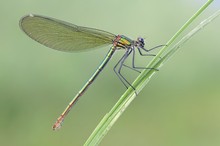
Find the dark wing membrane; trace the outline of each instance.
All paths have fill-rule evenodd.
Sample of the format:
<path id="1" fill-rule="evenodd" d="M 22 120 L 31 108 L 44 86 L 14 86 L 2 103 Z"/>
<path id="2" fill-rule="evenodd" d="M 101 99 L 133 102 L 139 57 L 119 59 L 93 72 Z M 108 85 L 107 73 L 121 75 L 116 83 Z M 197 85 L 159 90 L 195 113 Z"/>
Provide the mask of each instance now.
<path id="1" fill-rule="evenodd" d="M 22 17 L 20 21 L 20 26 L 23 31 L 30 37 L 36 41 L 46 46 L 57 50 L 70 52 L 79 51 L 86 51 L 86 50 L 106 45 L 112 44 L 113 40 L 115 39 L 115 35 L 111 33 L 104 31 L 96 29 L 78 26 L 73 24 L 52 18 L 44 17 L 45 16 L 33 15 L 31 14 L 27 16 Z"/>

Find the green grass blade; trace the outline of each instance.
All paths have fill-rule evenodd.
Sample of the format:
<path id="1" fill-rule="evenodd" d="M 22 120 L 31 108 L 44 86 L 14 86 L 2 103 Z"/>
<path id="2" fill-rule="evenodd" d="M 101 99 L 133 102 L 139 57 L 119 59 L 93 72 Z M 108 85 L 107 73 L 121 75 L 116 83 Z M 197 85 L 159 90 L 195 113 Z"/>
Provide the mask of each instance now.
<path id="1" fill-rule="evenodd" d="M 207 7 L 213 0 L 210 0 L 205 4 L 187 21 L 180 29 L 167 43 L 168 46 L 163 47 L 158 53 L 156 57 L 149 63 L 147 67 L 155 68 L 159 68 L 160 67 L 171 57 L 172 57 L 175 52 L 186 42 L 195 34 L 217 17 L 220 13 L 220 11 L 218 11 L 205 20 L 203 21 L 185 36 L 178 42 L 174 45 L 173 43 L 182 32 L 200 15 Z M 94 146 L 99 144 L 104 136 L 105 136 L 110 129 L 117 120 L 132 101 L 135 99 L 136 95 L 132 88 L 129 88 L 121 97 L 111 110 L 104 117 L 90 136 L 87 140 L 84 146 Z M 132 85 L 136 88 L 136 91 L 138 94 L 149 81 L 153 74 L 158 71 L 152 70 L 144 70 L 137 78 Z M 169 47 L 172 43 L 173 47 L 171 48 Z M 165 55 L 164 52 L 168 52 Z"/>

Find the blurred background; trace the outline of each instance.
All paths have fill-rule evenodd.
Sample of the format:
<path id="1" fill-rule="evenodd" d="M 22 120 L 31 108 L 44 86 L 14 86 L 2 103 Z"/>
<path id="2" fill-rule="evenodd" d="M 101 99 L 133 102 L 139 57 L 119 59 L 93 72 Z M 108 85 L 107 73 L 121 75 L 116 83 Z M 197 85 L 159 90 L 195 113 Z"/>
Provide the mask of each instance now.
<path id="1" fill-rule="evenodd" d="M 0 137 L 1 145 L 8 146 L 51 146 L 70 145 L 78 146 L 83 145 L 93 130 L 102 118 L 111 108 L 124 92 L 125 88 L 114 73 L 112 68 L 124 52 L 119 50 L 105 69 L 69 114 L 60 130 L 52 131 L 52 125 L 70 101 L 94 72 L 108 51 L 108 46 L 89 52 L 75 53 L 66 53 L 50 49 L 33 41 L 22 32 L 19 27 L 19 21 L 22 16 L 30 13 L 43 15 L 63 20 L 79 25 L 105 30 L 117 34 L 123 34 L 133 39 L 141 36 L 145 38 L 147 48 L 166 43 L 183 24 L 207 1 L 199 0 L 194 1 L 188 0 L 152 1 L 140 0 L 114 0 L 108 1 L 95 0 L 91 1 L 77 0 L 64 0 L 60 1 L 48 0 L 22 0 L 16 1 L 0 0 L 0 114 Z M 219 33 L 220 18 L 217 19 L 201 31 L 182 47 L 160 70 L 152 79 L 113 127 L 100 144 L 102 146 L 139 146 L 143 145 L 158 146 L 215 146 L 220 145 L 220 53 Z M 191 28 L 220 8 L 220 2 L 216 1 L 194 22 Z M 138 74 L 132 71 L 124 70 L 127 79 L 132 82 Z M 138 66 L 145 66 L 151 58 L 139 57 L 136 61 Z M 152 53 L 157 53 L 158 49 Z"/>

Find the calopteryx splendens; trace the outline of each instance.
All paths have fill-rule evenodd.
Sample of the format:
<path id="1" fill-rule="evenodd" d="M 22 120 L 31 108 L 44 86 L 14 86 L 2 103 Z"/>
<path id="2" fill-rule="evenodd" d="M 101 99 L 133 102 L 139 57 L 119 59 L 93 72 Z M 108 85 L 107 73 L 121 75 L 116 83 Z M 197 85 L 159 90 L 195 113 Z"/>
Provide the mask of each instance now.
<path id="1" fill-rule="evenodd" d="M 136 67 L 134 62 L 135 50 L 136 48 L 141 56 L 155 56 L 147 53 L 156 48 L 163 46 L 164 45 L 160 45 L 155 47 L 148 50 L 144 48 L 145 44 L 143 38 L 139 37 L 135 40 L 129 39 L 128 37 L 121 35 L 115 35 L 109 32 L 97 29 L 79 26 L 66 22 L 52 18 L 37 15 L 29 14 L 29 15 L 22 17 L 19 24 L 21 29 L 31 38 L 36 41 L 50 48 L 62 51 L 70 52 L 85 51 L 90 49 L 99 47 L 107 45 L 112 45 L 112 46 L 103 61 L 93 75 L 76 95 L 63 112 L 57 120 L 53 126 L 54 131 L 62 126 L 61 125 L 64 119 L 78 99 L 81 97 L 103 69 L 109 61 L 116 50 L 125 50 L 124 54 L 115 66 L 114 71 L 122 82 L 126 87 L 131 86 L 135 91 L 135 89 L 126 79 L 121 73 L 122 67 L 127 67 L 136 71 L 139 72 L 138 69 L 147 69 L 142 67 Z M 130 54 L 133 54 L 132 65 L 131 67 L 124 64 L 125 61 Z"/>

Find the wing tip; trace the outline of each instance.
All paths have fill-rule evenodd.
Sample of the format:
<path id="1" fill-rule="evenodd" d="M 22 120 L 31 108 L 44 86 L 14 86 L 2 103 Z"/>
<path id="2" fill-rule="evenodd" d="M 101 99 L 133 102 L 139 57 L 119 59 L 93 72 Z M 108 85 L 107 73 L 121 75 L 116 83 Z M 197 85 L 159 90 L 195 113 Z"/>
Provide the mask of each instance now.
<path id="1" fill-rule="evenodd" d="M 31 13 L 27 16 L 32 17 L 36 16 L 35 15 Z"/>
<path id="2" fill-rule="evenodd" d="M 31 17 L 36 17 L 37 15 L 31 13 L 26 15 L 25 15 L 22 17 L 21 18 L 19 21 L 19 25 L 22 30 L 24 31 L 23 24 L 24 20 Z"/>

